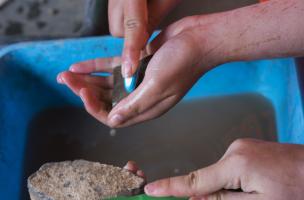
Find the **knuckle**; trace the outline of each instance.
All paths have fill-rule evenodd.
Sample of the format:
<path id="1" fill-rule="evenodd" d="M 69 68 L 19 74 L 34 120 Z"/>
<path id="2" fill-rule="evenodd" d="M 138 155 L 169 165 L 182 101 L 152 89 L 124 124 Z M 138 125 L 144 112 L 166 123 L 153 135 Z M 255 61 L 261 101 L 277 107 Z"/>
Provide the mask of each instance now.
<path id="1" fill-rule="evenodd" d="M 197 17 L 195 16 L 187 16 L 189 17 L 185 17 L 172 24 L 172 25 L 168 27 L 171 29 L 172 29 L 172 35 L 177 35 L 182 32 L 191 28 L 195 23 L 193 22 L 197 21 Z"/>
<path id="2" fill-rule="evenodd" d="M 141 113 L 140 110 L 141 110 L 139 106 L 134 106 L 136 105 L 132 106 L 134 105 L 130 105 L 126 107 L 126 113 L 130 114 L 132 116 L 136 116 L 140 114 Z"/>
<path id="3" fill-rule="evenodd" d="M 243 169 L 244 170 L 249 168 L 251 161 L 250 157 L 248 157 L 250 156 L 244 153 L 235 153 L 228 157 L 228 161 L 230 162 L 232 166 L 238 166 L 239 169 Z"/>
<path id="4" fill-rule="evenodd" d="M 138 19 L 127 19 L 125 20 L 124 21 L 124 26 L 125 30 L 135 30 L 140 29 L 144 30 L 145 28 L 145 23 L 142 21 Z"/>
<path id="5" fill-rule="evenodd" d="M 195 16 L 188 16 L 180 20 L 181 23 L 186 25 L 191 24 L 189 25 L 194 24 L 192 23 L 198 21 L 199 16 L 197 15 L 193 15 Z"/>
<path id="6" fill-rule="evenodd" d="M 250 147 L 252 143 L 252 140 L 248 139 L 238 139 L 236 140 L 231 144 L 229 148 L 231 148 L 235 150 L 242 150 L 246 149 Z"/>
<path id="7" fill-rule="evenodd" d="M 186 183 L 188 187 L 189 187 L 192 194 L 190 195 L 196 195 L 192 192 L 195 191 L 198 186 L 199 182 L 199 175 L 198 171 L 194 171 L 190 173 L 186 176 Z"/>

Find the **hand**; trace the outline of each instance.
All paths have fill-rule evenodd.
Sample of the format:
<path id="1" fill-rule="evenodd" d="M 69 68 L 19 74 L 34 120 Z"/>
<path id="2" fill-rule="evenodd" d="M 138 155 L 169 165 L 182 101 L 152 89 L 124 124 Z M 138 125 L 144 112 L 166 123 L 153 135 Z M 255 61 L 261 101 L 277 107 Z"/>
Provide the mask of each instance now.
<path id="1" fill-rule="evenodd" d="M 272 199 L 277 200 L 287 200 L 285 199 L 299 200 L 303 199 L 304 193 L 304 147 L 300 145 L 281 144 L 277 143 L 246 139 L 240 139 L 231 144 L 224 156 L 216 163 L 210 166 L 190 173 L 189 175 L 176 177 L 160 180 L 149 184 L 145 187 L 145 191 L 148 195 L 160 197 L 165 196 L 191 197 L 191 199 L 210 200 L 268 200 Z"/>
<path id="2" fill-rule="evenodd" d="M 144 80 L 138 88 L 111 110 L 107 102 L 102 102 L 105 96 L 107 100 L 112 96 L 103 90 L 100 95 L 98 84 L 88 90 L 86 87 L 93 84 L 85 80 L 81 80 L 81 76 L 76 76 L 72 73 L 65 73 L 58 76 L 58 81 L 62 80 L 77 94 L 81 96 L 89 113 L 105 124 L 112 127 L 122 127 L 127 126 L 155 118 L 166 112 L 180 100 L 196 81 L 201 76 L 213 67 L 226 62 L 288 56 L 303 56 L 304 26 L 298 26 L 298 22 L 303 14 L 304 4 L 303 0 L 284 0 L 280 1 L 271 1 L 226 12 L 208 15 L 187 17 L 175 23 L 162 32 L 144 51 L 148 54 L 155 53 L 147 68 Z M 113 65 L 117 64 L 120 58 L 108 59 L 110 58 L 84 62 L 71 66 L 70 71 L 76 73 L 86 73 L 107 71 L 111 72 Z M 284 28 L 277 29 L 272 27 L 281 27 L 283 23 Z M 105 79 L 99 85 L 103 85 L 105 81 L 111 79 Z M 86 84 L 78 84 L 77 79 L 81 82 Z M 284 9 L 284 16 L 280 11 Z M 74 77 L 75 81 L 68 81 Z M 270 26 L 265 21 L 269 22 Z"/>
<path id="3" fill-rule="evenodd" d="M 113 67 L 118 65 L 121 61 L 119 57 L 114 58 L 98 59 L 75 64 L 70 68 L 70 72 L 66 72 L 59 74 L 58 81 L 67 85 L 73 91 L 82 98 L 86 109 L 90 114 L 103 123 L 112 127 L 123 127 L 158 117 L 177 103 L 200 77 L 212 67 L 220 63 L 220 59 L 214 60 L 214 55 L 220 55 L 219 48 L 215 48 L 214 38 L 212 32 L 212 26 L 210 21 L 206 20 L 209 26 L 204 27 L 202 21 L 200 27 L 196 27 L 197 17 L 189 17 L 170 26 L 157 37 L 147 48 L 147 54 L 155 53 L 148 66 L 146 71 L 144 80 L 138 88 L 127 97 L 120 102 L 111 110 L 110 105 L 112 81 L 111 77 L 107 78 L 93 77 L 89 74 L 93 72 L 112 72 Z M 200 31 L 201 26 L 205 28 L 204 35 L 207 37 L 202 39 Z"/>
<path id="4" fill-rule="evenodd" d="M 104 72 L 111 73 L 113 72 L 113 68 L 121 63 L 121 59 L 118 57 L 114 58 L 92 60 L 72 65 L 71 71 L 65 71 L 57 75 L 57 81 L 58 83 L 67 85 L 76 95 L 80 97 L 83 102 L 87 112 L 104 124 L 108 124 L 108 115 L 112 108 L 112 100 L 113 80 L 113 76 L 104 77 L 96 76 L 89 74 L 92 72 Z M 72 71 L 77 71 L 79 73 L 73 73 Z"/>
<path id="5" fill-rule="evenodd" d="M 110 32 L 113 36 L 120 37 L 125 37 L 125 41 L 122 59 L 123 57 L 122 68 L 123 76 L 126 77 L 132 76 L 137 69 L 138 63 L 140 56 L 141 51 L 145 46 L 150 36 L 161 21 L 167 14 L 180 0 L 165 0 L 167 1 L 159 0 L 110 0 L 108 9 L 109 25 Z"/>

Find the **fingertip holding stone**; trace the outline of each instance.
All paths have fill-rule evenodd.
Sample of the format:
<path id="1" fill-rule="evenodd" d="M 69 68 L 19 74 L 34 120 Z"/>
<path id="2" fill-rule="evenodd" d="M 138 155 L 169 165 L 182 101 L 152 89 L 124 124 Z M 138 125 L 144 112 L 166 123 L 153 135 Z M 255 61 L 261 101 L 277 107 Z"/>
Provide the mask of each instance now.
<path id="1" fill-rule="evenodd" d="M 61 74 L 58 74 L 57 77 L 57 83 L 62 84 L 64 84 L 64 82 L 61 76 Z"/>
<path id="2" fill-rule="evenodd" d="M 74 64 L 70 66 L 69 71 L 74 72 L 80 71 L 79 70 L 79 68 L 77 64 Z"/>
<path id="3" fill-rule="evenodd" d="M 117 114 L 116 114 L 112 117 L 111 117 L 109 122 L 112 126 L 116 126 L 122 123 L 123 121 L 123 117 L 121 115 Z"/>

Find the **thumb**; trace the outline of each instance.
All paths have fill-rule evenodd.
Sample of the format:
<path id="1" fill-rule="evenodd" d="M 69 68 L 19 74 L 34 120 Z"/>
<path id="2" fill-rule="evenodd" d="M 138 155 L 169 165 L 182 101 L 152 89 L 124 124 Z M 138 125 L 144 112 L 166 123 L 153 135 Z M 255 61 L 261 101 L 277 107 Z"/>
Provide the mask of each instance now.
<path id="1" fill-rule="evenodd" d="M 223 189 L 236 189 L 241 187 L 241 183 L 239 170 L 238 170 L 225 160 L 221 160 L 213 165 L 190 173 L 190 174 L 185 176 L 173 177 L 166 179 L 160 180 L 149 184 L 145 187 L 145 191 L 147 195 L 159 197 L 169 196 L 184 197 L 203 196 L 207 195 L 212 194 Z"/>
<path id="2" fill-rule="evenodd" d="M 147 4 L 147 0 L 124 0 L 125 5 L 124 8 L 125 19 L 124 20 L 124 38 L 125 36 L 124 47 L 122 57 L 122 74 L 125 78 L 133 75 L 137 69 L 140 57 L 141 50 L 144 48 L 149 38 L 149 35 L 147 31 L 148 21 Z"/>
<path id="3" fill-rule="evenodd" d="M 251 200 L 262 199 L 258 196 L 260 196 L 260 194 L 251 193 L 237 192 L 233 192 L 225 190 L 201 197 L 193 197 L 189 199 L 192 200 Z"/>

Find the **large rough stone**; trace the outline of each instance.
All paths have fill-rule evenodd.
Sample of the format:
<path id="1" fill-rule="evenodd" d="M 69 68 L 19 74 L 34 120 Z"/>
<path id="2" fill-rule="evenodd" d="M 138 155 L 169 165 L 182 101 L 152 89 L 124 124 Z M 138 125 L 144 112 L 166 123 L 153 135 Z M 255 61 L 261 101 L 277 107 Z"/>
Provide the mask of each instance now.
<path id="1" fill-rule="evenodd" d="M 82 160 L 77 160 L 73 161 L 68 161 L 44 164 L 40 169 L 28 178 L 28 187 L 31 199 L 34 200 L 99 200 L 118 196 L 119 195 L 129 195 L 138 194 L 141 190 L 144 184 L 144 179 L 133 174 L 128 171 L 118 167 Z"/>

